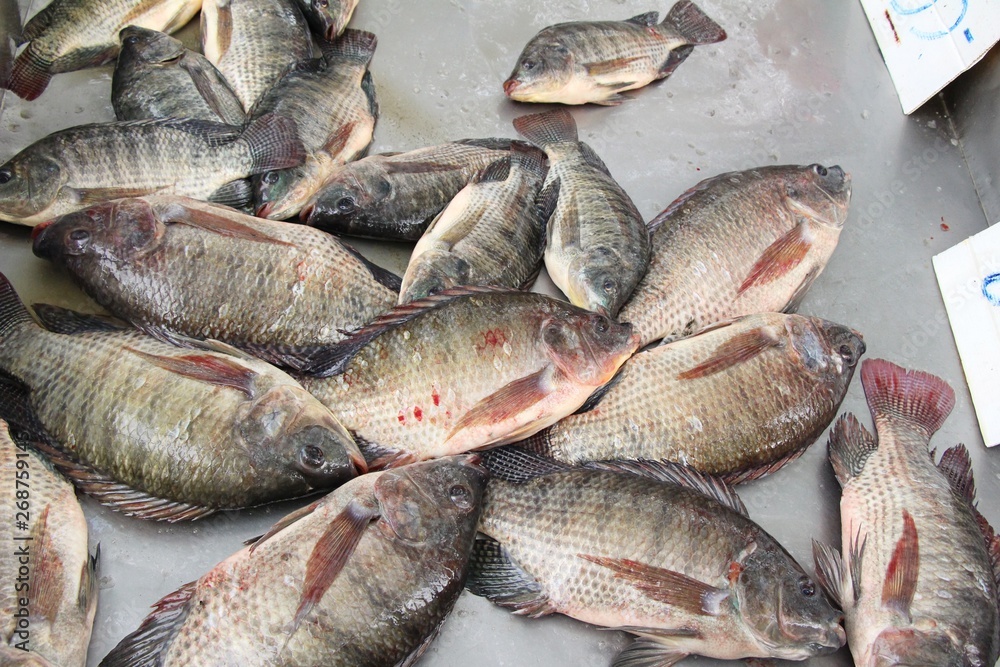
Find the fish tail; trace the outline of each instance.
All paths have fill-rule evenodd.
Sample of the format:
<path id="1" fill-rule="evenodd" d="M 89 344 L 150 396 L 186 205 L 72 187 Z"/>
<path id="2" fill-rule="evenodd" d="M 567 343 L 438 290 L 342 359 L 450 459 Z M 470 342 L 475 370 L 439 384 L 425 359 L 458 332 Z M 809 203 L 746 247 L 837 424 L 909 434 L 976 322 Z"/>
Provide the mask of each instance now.
<path id="1" fill-rule="evenodd" d="M 905 369 L 883 359 L 867 359 L 862 364 L 862 383 L 870 410 L 875 421 L 888 418 L 910 424 L 925 432 L 929 436 L 938 430 L 955 405 L 954 391 L 943 379 L 925 372 Z"/>
<path id="2" fill-rule="evenodd" d="M 25 324 L 30 323 L 35 324 L 32 316 L 16 292 L 13 286 L 5 275 L 0 272 L 0 341 L 6 339 L 11 333 Z"/>
<path id="3" fill-rule="evenodd" d="M 295 167 L 303 163 L 306 158 L 306 151 L 299 137 L 295 120 L 275 114 L 267 114 L 255 120 L 246 128 L 240 138 L 249 146 L 252 158 L 251 174 L 256 174 Z"/>
<path id="4" fill-rule="evenodd" d="M 513 126 L 524 138 L 542 148 L 549 144 L 563 142 L 578 142 L 577 128 L 572 115 L 565 108 L 551 111 L 518 117 L 513 120 Z"/>
<path id="5" fill-rule="evenodd" d="M 47 87 L 52 77 L 52 63 L 47 61 L 38 55 L 30 44 L 16 59 L 5 87 L 21 98 L 30 101 L 37 99 Z"/>
<path id="6" fill-rule="evenodd" d="M 517 141 L 511 142 L 511 165 L 517 164 L 526 171 L 534 174 L 542 178 L 546 175 L 547 170 L 545 164 L 546 155 L 538 149 L 523 142 Z"/>
<path id="7" fill-rule="evenodd" d="M 661 25 L 674 29 L 686 39 L 688 43 L 693 45 L 714 43 L 725 40 L 727 36 L 725 30 L 703 12 L 699 7 L 689 0 L 682 0 L 675 4 L 665 17 Z"/>
<path id="8" fill-rule="evenodd" d="M 333 41 L 322 42 L 321 46 L 324 57 L 328 59 L 335 57 L 348 58 L 367 63 L 371 61 L 377 47 L 377 38 L 375 34 L 366 31 L 351 29 L 346 29 L 338 38 Z"/>

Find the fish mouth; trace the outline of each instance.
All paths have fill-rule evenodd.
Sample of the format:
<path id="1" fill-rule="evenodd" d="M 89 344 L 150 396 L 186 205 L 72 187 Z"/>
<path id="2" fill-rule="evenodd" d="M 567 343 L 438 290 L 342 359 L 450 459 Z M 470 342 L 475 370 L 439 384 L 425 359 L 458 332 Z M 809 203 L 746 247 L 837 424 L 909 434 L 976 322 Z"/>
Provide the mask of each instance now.
<path id="1" fill-rule="evenodd" d="M 42 234 L 45 229 L 50 227 L 54 224 L 55 220 L 47 220 L 37 224 L 37 225 L 33 227 L 30 236 L 33 242 Z"/>
<path id="2" fill-rule="evenodd" d="M 520 87 L 521 83 L 519 80 L 512 78 L 505 81 L 503 85 L 503 89 L 506 96 L 511 97 L 514 92 Z"/>
<path id="3" fill-rule="evenodd" d="M 316 204 L 308 204 L 301 209 L 299 213 L 299 219 L 301 223 L 312 226 L 312 219 L 316 209 Z"/>

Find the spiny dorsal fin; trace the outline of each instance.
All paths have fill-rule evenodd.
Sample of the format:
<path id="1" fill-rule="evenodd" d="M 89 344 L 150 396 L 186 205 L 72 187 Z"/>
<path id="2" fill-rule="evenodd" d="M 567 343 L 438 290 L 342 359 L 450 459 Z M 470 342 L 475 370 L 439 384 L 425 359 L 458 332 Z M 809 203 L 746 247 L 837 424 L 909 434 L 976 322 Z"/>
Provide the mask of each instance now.
<path id="1" fill-rule="evenodd" d="M 818 581 L 827 594 L 839 608 L 843 609 L 843 564 L 840 554 L 835 548 L 814 539 L 812 542 L 814 562 Z"/>
<path id="2" fill-rule="evenodd" d="M 512 483 L 519 484 L 541 476 L 573 470 L 572 466 L 549 459 L 519 445 L 510 445 L 485 451 L 481 455 L 481 464 L 492 476 L 498 479 Z"/>
<path id="3" fill-rule="evenodd" d="M 861 473 L 869 457 L 879 448 L 874 436 L 864 428 L 852 413 L 844 413 L 835 424 L 830 434 L 828 444 L 828 456 L 838 481 L 843 488 L 850 480 Z"/>
<path id="4" fill-rule="evenodd" d="M 727 172 L 703 180 L 687 190 L 674 200 L 671 204 L 648 223 L 648 228 L 651 233 L 655 232 L 661 225 L 685 207 L 696 196 L 726 181 L 736 180 L 737 184 L 748 177 L 747 172 Z"/>
<path id="5" fill-rule="evenodd" d="M 338 240 L 340 246 L 354 257 L 367 269 L 369 273 L 376 282 L 397 294 L 401 291 L 402 279 L 394 273 L 374 263 L 365 257 L 355 248 L 346 242 Z"/>
<path id="6" fill-rule="evenodd" d="M 937 468 L 947 479 L 954 494 L 967 502 L 970 508 L 975 508 L 976 491 L 971 460 L 969 453 L 964 444 L 958 444 L 944 452 L 940 460 L 937 464 Z"/>
<path id="7" fill-rule="evenodd" d="M 11 332 L 23 325 L 27 324 L 36 325 L 30 313 L 14 289 L 8 278 L 0 272 L 0 341 L 7 337 Z"/>
<path id="8" fill-rule="evenodd" d="M 82 313 L 65 308 L 49 304 L 33 304 L 32 308 L 42 325 L 51 332 L 69 335 L 91 332 L 112 332 L 126 330 L 130 328 L 128 324 L 111 316 Z"/>
<path id="9" fill-rule="evenodd" d="M 634 24 L 645 27 L 655 26 L 659 21 L 659 13 L 655 11 L 652 11 L 634 16 L 626 20 L 625 22 Z"/>

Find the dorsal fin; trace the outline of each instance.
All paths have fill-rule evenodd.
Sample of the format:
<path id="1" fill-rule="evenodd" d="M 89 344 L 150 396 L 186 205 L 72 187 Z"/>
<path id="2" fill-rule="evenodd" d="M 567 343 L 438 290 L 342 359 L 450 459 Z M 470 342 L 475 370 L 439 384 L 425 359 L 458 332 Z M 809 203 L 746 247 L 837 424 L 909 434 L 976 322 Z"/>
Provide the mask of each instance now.
<path id="1" fill-rule="evenodd" d="M 481 464 L 494 478 L 517 484 L 523 483 L 540 476 L 572 470 L 572 466 L 549 459 L 518 445 L 509 445 L 485 451 L 481 455 Z"/>
<path id="2" fill-rule="evenodd" d="M 655 11 L 652 11 L 637 15 L 625 20 L 625 22 L 634 24 L 645 27 L 655 26 L 659 21 L 659 13 Z"/>
<path id="3" fill-rule="evenodd" d="M 655 231 L 667 220 L 686 205 L 693 197 L 726 180 L 734 178 L 740 179 L 746 176 L 745 172 L 727 172 L 703 180 L 684 192 L 673 201 L 669 206 L 656 216 L 648 223 L 648 228 L 651 234 Z"/>
<path id="4" fill-rule="evenodd" d="M 188 605 L 197 588 L 197 582 L 191 582 L 164 597 L 153 606 L 153 610 L 143 621 L 137 630 L 124 638 L 101 662 L 101 667 L 143 667 L 162 664 L 173 640 L 182 626 L 188 614 Z"/>
<path id="5" fill-rule="evenodd" d="M 383 286 L 397 294 L 401 291 L 402 279 L 394 273 L 376 264 L 364 256 L 355 248 L 349 244 L 343 241 L 338 239 L 339 243 L 344 249 L 358 260 L 368 271 L 374 280 Z"/>
<path id="6" fill-rule="evenodd" d="M 970 507 L 974 507 L 976 492 L 971 459 L 968 451 L 963 444 L 958 444 L 944 452 L 936 467 L 947 479 L 954 493 L 968 503 Z"/>
<path id="7" fill-rule="evenodd" d="M 62 334 L 71 335 L 89 332 L 110 332 L 126 330 L 130 328 L 128 324 L 114 317 L 96 314 L 86 314 L 50 304 L 33 304 L 32 308 L 41 324 L 49 331 Z"/>

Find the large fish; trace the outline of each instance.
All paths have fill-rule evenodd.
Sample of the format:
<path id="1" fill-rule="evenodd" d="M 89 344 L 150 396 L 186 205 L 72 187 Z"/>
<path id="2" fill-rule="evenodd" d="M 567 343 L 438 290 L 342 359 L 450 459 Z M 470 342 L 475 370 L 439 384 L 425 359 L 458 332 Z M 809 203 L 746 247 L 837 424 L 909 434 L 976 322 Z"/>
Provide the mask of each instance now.
<path id="1" fill-rule="evenodd" d="M 694 46 L 722 41 L 726 38 L 726 32 L 690 0 L 682 0 L 676 3 L 660 24 L 658 12 L 648 12 L 623 21 L 583 21 L 558 24 L 545 28 L 529 41 L 520 55 L 512 73 L 503 86 L 505 94 L 515 101 L 573 104 L 595 103 L 605 105 L 619 105 L 625 98 L 619 93 L 641 87 L 670 75 L 690 54 Z"/>
<path id="2" fill-rule="evenodd" d="M 332 41 L 344 31 L 360 0 L 297 0 L 302 11 L 314 32 L 327 41 Z"/>
<path id="3" fill-rule="evenodd" d="M 72 485 L 56 472 L 47 461 L 25 445 L 11 440 L 6 422 L 0 421 L 0 490 L 9 505 L 7 520 L 0 524 L 0 537 L 5 545 L 0 558 L 0 664 L 40 667 L 84 667 L 97 604 L 98 591 L 96 569 L 98 557 L 89 555 L 87 523 Z"/>
<path id="4" fill-rule="evenodd" d="M 263 93 L 273 85 L 288 68 L 311 57 L 312 41 L 309 29 L 296 0 L 204 0 L 201 15 L 201 33 L 202 49 L 207 59 L 215 65 L 228 81 L 248 113 Z"/>
<path id="5" fill-rule="evenodd" d="M 455 288 L 396 308 L 333 348 L 329 365 L 315 369 L 330 377 L 302 377 L 304 386 L 322 400 L 357 438 L 373 468 L 454 454 L 525 438 L 578 409 L 595 389 L 609 380 L 636 348 L 630 327 L 539 294 L 492 288 Z"/>
<path id="6" fill-rule="evenodd" d="M 615 317 L 647 269 L 650 259 L 650 236 L 641 215 L 628 195 L 614 179 L 603 162 L 586 143 L 578 141 L 576 124 L 568 111 L 561 109 L 517 118 L 513 122 L 516 130 L 524 137 L 544 150 L 549 157 L 550 165 L 540 200 L 543 216 L 548 220 L 545 265 L 550 277 L 574 305 Z"/>
<path id="7" fill-rule="evenodd" d="M 51 307 L 35 308 L 49 328 L 38 326 L 4 277 L 0 279 L 0 416 L 43 441 L 44 453 L 81 489 L 112 508 L 138 517 L 173 521 L 198 518 L 219 510 L 252 506 L 330 489 L 364 471 L 365 463 L 352 439 L 336 419 L 292 378 L 265 363 L 216 344 L 209 348 L 180 348 L 105 321 Z"/>
<path id="8" fill-rule="evenodd" d="M 837 650 L 846 642 L 839 612 L 829 605 L 822 592 L 785 549 L 749 518 L 739 497 L 725 484 L 681 466 L 665 463 L 610 463 L 594 468 L 571 468 L 511 447 L 484 454 L 484 464 L 491 474 L 471 565 L 469 590 L 519 614 L 538 617 L 558 612 L 591 624 L 626 631 L 639 636 L 614 662 L 615 667 L 669 667 L 691 653 L 722 659 L 767 658 L 802 660 Z"/>
<path id="9" fill-rule="evenodd" d="M 129 25 L 172 33 L 188 22 L 201 8 L 202 0 L 54 0 L 24 25 L 19 43 L 28 45 L 17 57 L 6 87 L 22 98 L 33 101 L 45 90 L 53 74 L 97 66 L 112 60 L 118 53 L 119 45 L 118 36 L 120 30 Z"/>
<path id="10" fill-rule="evenodd" d="M 387 240 L 417 241 L 432 220 L 476 174 L 494 162 L 509 155 L 510 139 L 467 139 L 401 153 L 389 153 L 370 156 L 339 168 L 301 210 L 300 217 L 302 222 L 333 233 Z"/>
<path id="11" fill-rule="evenodd" d="M 374 87 L 368 67 L 374 54 L 377 42 L 375 34 L 349 29 L 334 42 L 325 44 L 323 58 L 302 63 L 283 76 L 257 103 L 252 112 L 253 118 L 272 113 L 293 119 L 307 152 L 305 164 L 286 170 L 269 172 L 258 177 L 256 192 L 257 215 L 273 219 L 286 219 L 297 215 L 303 206 L 339 166 L 364 154 L 372 140 L 379 112 Z"/>
<path id="12" fill-rule="evenodd" d="M 815 164 L 808 166 L 775 166 L 722 174 L 703 181 L 679 197 L 651 222 L 653 252 L 649 270 L 619 314 L 619 320 L 633 323 L 644 345 L 662 338 L 670 340 L 695 333 L 716 322 L 753 313 L 795 310 L 832 255 L 847 217 L 852 179 L 839 166 L 827 167 Z"/>
<path id="13" fill-rule="evenodd" d="M 858 333 L 844 326 L 816 318 L 775 313 L 748 316 L 728 326 L 637 354 L 625 364 L 607 391 L 591 409 L 568 417 L 530 439 L 532 448 L 550 458 L 572 464 L 604 460 L 671 460 L 736 483 L 771 473 L 803 453 L 833 420 L 850 384 L 856 364 L 866 348 Z"/>
<path id="14" fill-rule="evenodd" d="M 1000 615 L 997 596 L 1000 589 L 1000 539 L 975 507 L 975 491 L 970 456 L 962 444 L 946 450 L 936 466 L 928 442 L 954 407 L 955 393 L 942 379 L 879 359 L 864 361 L 860 373 L 877 435 L 870 434 L 851 413 L 840 418 L 829 439 L 829 458 L 842 488 L 841 511 L 843 558 L 832 548 L 814 542 L 814 551 L 824 587 L 843 604 L 851 653 L 857 667 L 929 666 L 942 667 L 992 667 L 1000 656 Z"/>
<path id="15" fill-rule="evenodd" d="M 153 335 L 169 338 L 175 334 L 225 341 L 274 363 L 294 368 L 307 362 L 310 353 L 345 338 L 344 331 L 358 329 L 395 305 L 400 278 L 371 263 L 329 234 L 304 226 L 268 221 L 189 199 L 164 196 L 116 201 L 71 214 L 35 228 L 34 253 L 65 267 L 88 294 L 107 309 Z"/>
<path id="16" fill-rule="evenodd" d="M 31 226 L 92 205 L 120 198 L 156 194 L 173 194 L 238 204 L 251 194 L 245 181 L 239 180 L 249 175 L 299 165 L 305 157 L 301 142 L 297 138 L 293 121 L 273 115 L 260 118 L 244 129 L 206 121 L 174 118 L 85 125 L 56 132 L 32 144 L 0 166 L 0 219 Z"/>
<path id="17" fill-rule="evenodd" d="M 362 476 L 307 507 L 290 514 L 255 543 L 224 560 L 204 576 L 162 599 L 137 630 L 128 636 L 101 662 L 101 667 L 137 667 L 144 664 L 165 667 L 271 667 L 279 664 L 285 667 L 393 667 L 413 664 L 430 644 L 462 590 L 482 502 L 485 473 L 466 457 L 455 457 Z"/>
<path id="18" fill-rule="evenodd" d="M 537 149 L 515 141 L 508 158 L 501 159 L 476 176 L 435 219 L 414 248 L 402 284 L 399 300 L 402 304 L 452 287 L 466 285 L 491 285 L 525 289 L 529 288 L 541 269 L 545 241 L 544 226 L 535 203 L 546 172 L 544 154 Z"/>
<path id="19" fill-rule="evenodd" d="M 241 126 L 246 119 L 241 103 L 219 71 L 202 55 L 188 49 L 179 41 L 161 32 L 130 25 L 120 32 L 121 47 L 112 80 L 112 104 L 119 121 L 174 117 L 194 118 Z"/>

